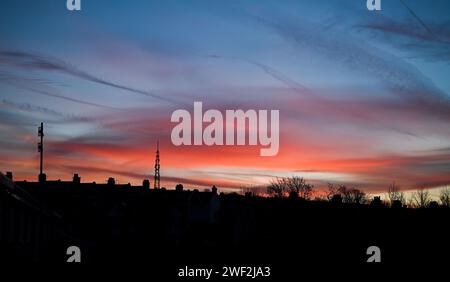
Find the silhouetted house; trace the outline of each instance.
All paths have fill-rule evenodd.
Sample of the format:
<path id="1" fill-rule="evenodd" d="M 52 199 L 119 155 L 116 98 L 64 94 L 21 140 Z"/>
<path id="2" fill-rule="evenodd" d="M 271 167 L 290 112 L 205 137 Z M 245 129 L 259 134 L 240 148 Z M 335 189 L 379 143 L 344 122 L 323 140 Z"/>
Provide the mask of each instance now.
<path id="1" fill-rule="evenodd" d="M 380 197 L 379 196 L 375 196 L 371 202 L 370 205 L 373 207 L 385 207 Z"/>
<path id="2" fill-rule="evenodd" d="M 12 174 L 8 174 L 8 178 L 0 172 L 0 260 L 5 259 L 12 261 L 16 260 L 41 261 L 50 260 L 57 250 L 57 245 L 66 236 L 62 230 L 60 223 L 60 215 L 49 209 L 39 201 L 20 187 L 12 182 Z"/>
<path id="3" fill-rule="evenodd" d="M 188 203 L 188 222 L 195 222 L 212 223 L 215 219 L 216 214 L 220 208 L 220 201 L 217 193 L 209 192 L 201 193 L 197 191 L 199 190 L 195 190 L 189 194 Z"/>
<path id="4" fill-rule="evenodd" d="M 402 202 L 399 200 L 394 200 L 391 204 L 391 208 L 395 208 L 396 209 L 402 208 L 403 206 Z"/>
<path id="5" fill-rule="evenodd" d="M 63 221 L 69 226 L 76 241 L 85 248 L 91 245 L 94 249 L 100 244 L 139 244 L 143 246 L 153 246 L 157 240 L 162 244 L 177 244 L 190 237 L 186 234 L 201 234 L 216 221 L 216 216 L 220 207 L 220 200 L 215 186 L 211 192 L 186 191 L 180 183 L 175 190 L 157 189 L 150 189 L 150 181 L 144 181 L 142 186 L 120 185 L 111 177 L 105 184 L 87 183 L 78 182 L 79 175 L 74 175 L 74 179 L 70 181 L 52 181 L 47 179 L 45 183 L 21 181 L 17 183 L 32 195 L 46 203 L 63 216 Z"/>
<path id="6" fill-rule="evenodd" d="M 143 181 L 142 185 L 118 184 L 112 177 L 105 183 L 81 183 L 79 175 L 75 174 L 72 181 L 54 181 L 36 182 L 18 181 L 13 184 L 12 177 L 0 176 L 0 263 L 2 258 L 14 261 L 49 260 L 64 261 L 67 247 L 74 245 L 82 249 L 83 258 L 97 262 L 145 260 L 149 254 L 157 258 L 167 253 L 170 260 L 184 254 L 190 256 L 190 248 L 195 251 L 207 249 L 220 256 L 223 251 L 237 247 L 241 250 L 248 247 L 261 249 L 264 253 L 268 245 L 282 250 L 285 238 L 300 238 L 303 243 L 300 251 L 309 244 L 310 240 L 322 234 L 333 234 L 346 247 L 354 243 L 354 235 L 365 234 L 366 230 L 373 230 L 373 222 L 378 220 L 386 222 L 386 227 L 377 234 L 391 234 L 391 230 L 402 232 L 406 225 L 401 222 L 404 218 L 412 222 L 411 214 L 422 211 L 408 210 L 397 212 L 392 210 L 371 208 L 382 204 L 380 197 L 373 198 L 372 205 L 343 203 L 341 195 L 334 195 L 330 202 L 309 201 L 302 199 L 271 198 L 244 196 L 236 193 L 218 194 L 218 189 L 214 186 L 207 192 L 192 191 L 179 184 L 174 190 L 150 189 L 150 181 Z M 398 218 L 397 214 L 406 215 Z M 311 251 L 316 252 L 315 245 Z"/>

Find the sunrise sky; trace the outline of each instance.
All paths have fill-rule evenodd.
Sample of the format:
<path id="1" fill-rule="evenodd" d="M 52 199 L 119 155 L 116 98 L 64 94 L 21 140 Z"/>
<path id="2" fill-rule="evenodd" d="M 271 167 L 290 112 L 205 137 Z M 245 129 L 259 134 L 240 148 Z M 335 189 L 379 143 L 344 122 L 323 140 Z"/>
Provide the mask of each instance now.
<path id="1" fill-rule="evenodd" d="M 384 191 L 393 180 L 404 189 L 439 187 L 450 183 L 450 1 L 436 1 L 383 1 L 380 13 L 367 11 L 365 0 L 331 1 L 156 1 L 82 0 L 82 12 L 68 12 L 65 0 L 43 1 L 27 1 L 7 0 L 0 4 L 0 171 L 13 171 L 15 179 L 36 180 L 38 175 L 37 127 L 42 120 L 45 124 L 45 171 L 49 179 L 71 179 L 73 173 L 79 173 L 84 181 L 105 182 L 110 175 L 122 183 L 140 184 L 145 177 L 152 180 L 156 139 L 161 140 L 161 185 L 171 188 L 179 182 L 188 187 L 208 187 L 214 184 L 221 188 L 264 185 L 277 176 L 302 176 L 320 188 L 330 182 L 351 184 L 368 192 Z M 259 157 L 259 146 L 199 146 L 175 147 L 170 141 L 171 114 L 176 108 L 192 111 L 193 101 L 202 101 L 204 109 L 280 109 L 280 149 L 277 157 Z"/>

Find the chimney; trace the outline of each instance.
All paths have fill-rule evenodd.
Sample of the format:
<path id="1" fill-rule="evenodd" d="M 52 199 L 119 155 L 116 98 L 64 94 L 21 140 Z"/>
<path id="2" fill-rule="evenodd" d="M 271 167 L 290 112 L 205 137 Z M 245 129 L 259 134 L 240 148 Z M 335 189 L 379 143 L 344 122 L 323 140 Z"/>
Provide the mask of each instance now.
<path id="1" fill-rule="evenodd" d="M 6 171 L 6 177 L 12 181 L 13 181 L 13 176 L 12 172 L 8 171 L 7 173 Z"/>
<path id="2" fill-rule="evenodd" d="M 146 180 L 143 180 L 143 184 L 142 185 L 144 189 L 150 189 L 150 181 L 148 179 L 144 179 Z"/>
<path id="3" fill-rule="evenodd" d="M 111 177 L 110 177 L 107 182 L 108 185 L 113 185 L 111 186 L 115 185 L 115 179 Z"/>
<path id="4" fill-rule="evenodd" d="M 73 179 L 73 183 L 76 184 L 80 184 L 81 180 L 80 176 L 78 174 L 74 174 Z"/>
<path id="5" fill-rule="evenodd" d="M 211 192 L 215 195 L 219 194 L 218 193 L 218 190 L 216 186 L 214 184 L 211 190 Z"/>

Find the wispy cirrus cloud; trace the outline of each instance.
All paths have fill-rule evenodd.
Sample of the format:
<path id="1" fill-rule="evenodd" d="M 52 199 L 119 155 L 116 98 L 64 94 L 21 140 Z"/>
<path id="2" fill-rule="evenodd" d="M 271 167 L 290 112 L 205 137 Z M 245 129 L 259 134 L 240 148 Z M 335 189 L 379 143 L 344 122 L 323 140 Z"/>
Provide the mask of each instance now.
<path id="1" fill-rule="evenodd" d="M 382 17 L 377 20 L 373 20 L 368 23 L 359 24 L 354 27 L 364 31 L 370 31 L 372 35 L 377 37 L 385 42 L 402 50 L 408 54 L 407 58 L 419 58 L 430 61 L 441 61 L 450 62 L 450 25 L 448 22 L 439 24 L 427 24 L 425 28 L 420 24 L 410 20 L 401 21 L 385 17 Z"/>
<path id="2" fill-rule="evenodd" d="M 314 25 L 303 20 L 284 18 L 276 21 L 256 16 L 255 20 L 273 31 L 297 48 L 298 52 L 307 51 L 311 51 L 351 70 L 374 77 L 391 89 L 394 93 L 403 94 L 403 98 L 423 98 L 423 94 L 429 99 L 447 99 L 446 95 L 438 88 L 434 84 L 431 80 L 424 75 L 415 67 L 411 64 L 374 46 L 362 43 L 350 35 L 336 30 L 331 30 L 319 33 L 314 31 L 317 29 Z"/>
<path id="3" fill-rule="evenodd" d="M 12 74 L 0 73 L 0 80 L 2 83 L 11 85 L 19 89 L 29 91 L 38 95 L 50 97 L 59 99 L 86 106 L 92 106 L 98 108 L 110 110 L 117 110 L 118 108 L 113 107 L 103 104 L 93 102 L 85 100 L 64 95 L 60 93 L 54 88 L 42 83 L 42 80 L 38 79 L 31 78 L 23 76 L 14 75 Z"/>
<path id="4" fill-rule="evenodd" d="M 101 78 L 81 70 L 76 67 L 61 60 L 55 58 L 38 55 L 26 52 L 14 51 L 0 51 L 0 63 L 14 66 L 25 69 L 32 70 L 52 71 L 56 71 L 82 79 L 96 83 L 127 91 L 129 93 L 141 95 L 149 97 L 172 104 L 178 105 L 183 104 L 179 101 L 177 101 L 169 97 L 162 96 L 151 92 L 138 89 L 107 80 Z"/>

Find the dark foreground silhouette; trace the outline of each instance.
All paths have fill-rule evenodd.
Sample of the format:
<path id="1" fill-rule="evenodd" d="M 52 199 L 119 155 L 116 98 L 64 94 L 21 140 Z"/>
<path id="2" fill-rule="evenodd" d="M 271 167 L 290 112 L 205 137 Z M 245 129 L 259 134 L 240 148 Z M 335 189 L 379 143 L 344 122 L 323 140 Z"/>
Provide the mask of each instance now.
<path id="1" fill-rule="evenodd" d="M 66 253 L 68 246 L 80 247 L 82 264 L 145 264 L 154 271 L 159 271 L 175 277 L 180 266 L 223 265 L 272 266 L 273 275 L 298 275 L 298 271 L 306 271 L 307 265 L 368 265 L 366 251 L 369 246 L 378 246 L 381 251 L 381 264 L 443 264 L 448 262 L 450 232 L 448 227 L 450 210 L 445 208 L 413 209 L 386 207 L 376 202 L 366 205 L 331 202 L 306 201 L 299 198 L 265 198 L 232 194 L 218 194 L 216 189 L 206 192 L 175 190 L 149 189 L 147 182 L 142 186 L 118 185 L 111 179 L 108 184 L 81 183 L 76 176 L 73 181 L 14 182 L 0 173 L 0 259 L 2 263 L 27 262 L 42 262 L 65 263 L 69 257 Z"/>

